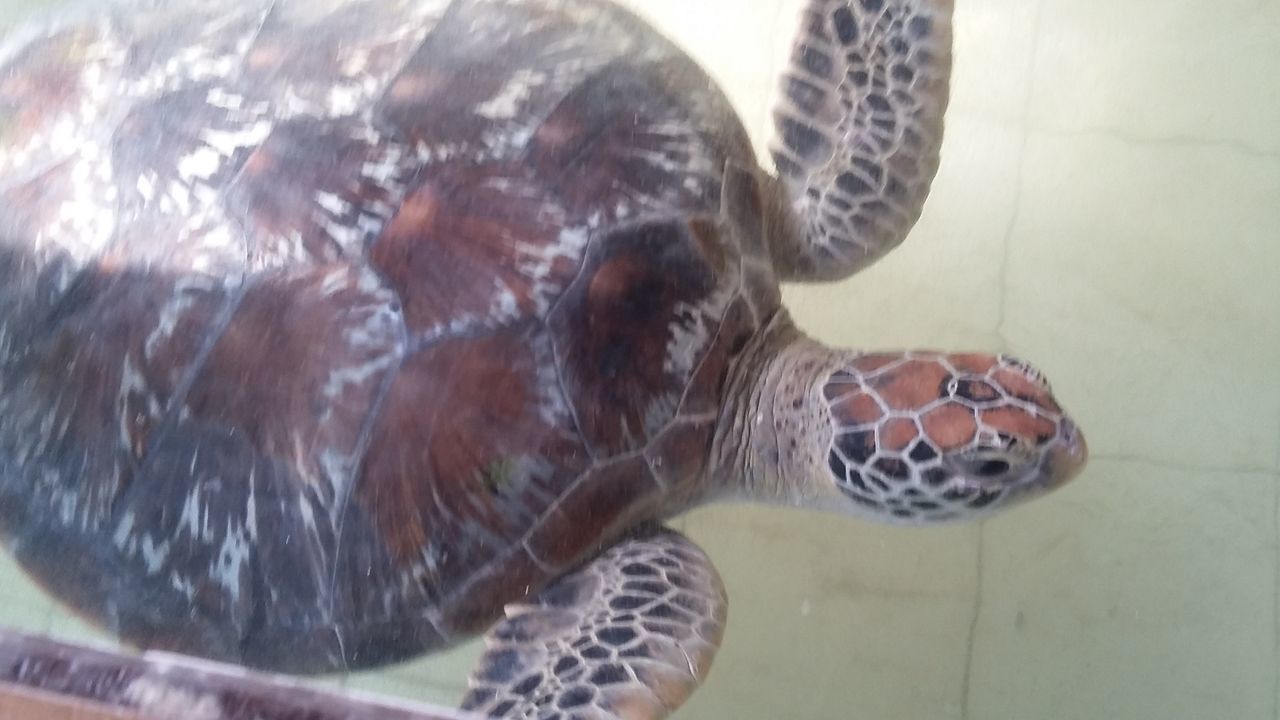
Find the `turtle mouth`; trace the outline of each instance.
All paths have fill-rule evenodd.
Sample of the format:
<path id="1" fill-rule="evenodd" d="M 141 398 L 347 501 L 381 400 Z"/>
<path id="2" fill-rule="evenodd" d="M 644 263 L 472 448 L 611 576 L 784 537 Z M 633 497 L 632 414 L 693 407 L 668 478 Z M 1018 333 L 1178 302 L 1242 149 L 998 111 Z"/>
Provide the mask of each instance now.
<path id="1" fill-rule="evenodd" d="M 1017 495 L 1043 493 L 1060 487 L 1079 475 L 1087 462 L 1088 448 L 1082 433 L 1074 423 L 1064 418 L 1060 422 L 1060 428 L 1057 438 L 1046 446 L 1035 448 L 1026 443 L 998 451 L 976 451 L 969 457 L 962 456 L 956 469 L 961 483 L 980 491 L 990 491 L 1000 488 Z"/>
<path id="2" fill-rule="evenodd" d="M 1079 475 L 1087 463 L 1089 453 L 1088 446 L 1083 434 L 1075 423 L 1064 417 L 1060 422 L 1060 439 L 1050 447 L 1043 466 L 1043 473 L 1047 476 L 1046 481 L 1050 488 L 1058 487 Z"/>
<path id="3" fill-rule="evenodd" d="M 1003 447 L 977 447 L 960 452 L 944 462 L 954 475 L 952 491 L 977 498 L 983 507 L 1005 504 L 1016 498 L 1039 495 L 1064 485 L 1080 473 L 1087 461 L 1088 451 L 1083 435 L 1074 423 L 1064 418 L 1060 422 L 1059 435 L 1051 442 L 1038 448 L 1031 442 L 1012 440 Z"/>

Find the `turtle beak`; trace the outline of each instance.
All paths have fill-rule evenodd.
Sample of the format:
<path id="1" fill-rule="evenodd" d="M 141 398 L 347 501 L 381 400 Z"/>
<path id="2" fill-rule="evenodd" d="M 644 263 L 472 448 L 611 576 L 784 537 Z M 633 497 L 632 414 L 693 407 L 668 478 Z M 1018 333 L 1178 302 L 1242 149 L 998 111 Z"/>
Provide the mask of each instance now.
<path id="1" fill-rule="evenodd" d="M 1052 489 L 1061 486 L 1078 475 L 1087 463 L 1088 449 L 1083 433 L 1071 420 L 1064 417 L 1061 421 L 1060 437 L 1059 442 L 1049 451 L 1045 476 L 1047 486 Z"/>

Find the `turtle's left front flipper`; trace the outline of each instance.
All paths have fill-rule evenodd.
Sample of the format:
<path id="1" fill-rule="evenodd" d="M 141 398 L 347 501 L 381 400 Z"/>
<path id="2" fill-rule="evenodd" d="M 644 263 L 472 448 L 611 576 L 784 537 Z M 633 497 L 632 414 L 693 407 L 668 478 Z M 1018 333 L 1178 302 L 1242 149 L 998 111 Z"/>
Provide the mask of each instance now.
<path id="1" fill-rule="evenodd" d="M 706 555 L 688 539 L 668 529 L 658 528 L 622 541 L 582 567 L 560 578 L 525 604 L 508 606 L 507 616 L 486 638 L 487 650 L 472 677 L 463 708 L 496 717 L 533 718 L 664 718 L 685 701 L 707 674 L 721 640 L 727 609 L 725 589 Z"/>
<path id="2" fill-rule="evenodd" d="M 800 26 L 774 114 L 776 131 L 771 150 L 799 223 L 793 232 L 772 234 L 774 262 L 783 280 L 832 280 L 844 278 L 873 263 L 900 243 L 919 217 L 939 163 L 951 69 L 953 0 L 805 0 Z"/>

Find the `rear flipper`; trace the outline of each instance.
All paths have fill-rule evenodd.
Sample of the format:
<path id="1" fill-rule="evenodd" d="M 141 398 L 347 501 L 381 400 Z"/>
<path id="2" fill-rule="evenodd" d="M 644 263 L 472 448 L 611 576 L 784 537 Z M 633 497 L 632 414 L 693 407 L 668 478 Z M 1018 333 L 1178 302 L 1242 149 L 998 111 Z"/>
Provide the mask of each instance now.
<path id="1" fill-rule="evenodd" d="M 918 218 L 938 165 L 951 66 L 951 19 L 954 0 L 808 0 L 775 112 L 775 139 L 771 150 L 799 224 L 794 233 L 780 234 L 773 244 L 774 261 L 783 280 L 833 280 L 846 277 L 874 262 L 901 242 Z"/>
<path id="2" fill-rule="evenodd" d="M 463 708 L 494 717 L 525 718 L 657 719 L 665 717 L 684 702 L 706 676 L 721 640 L 726 614 L 726 596 L 720 580 L 706 555 L 687 539 L 671 530 L 660 528 L 621 542 L 579 569 L 564 576 L 525 604 L 508 606 L 506 619 L 492 629 L 486 639 L 487 651 L 472 676 Z"/>

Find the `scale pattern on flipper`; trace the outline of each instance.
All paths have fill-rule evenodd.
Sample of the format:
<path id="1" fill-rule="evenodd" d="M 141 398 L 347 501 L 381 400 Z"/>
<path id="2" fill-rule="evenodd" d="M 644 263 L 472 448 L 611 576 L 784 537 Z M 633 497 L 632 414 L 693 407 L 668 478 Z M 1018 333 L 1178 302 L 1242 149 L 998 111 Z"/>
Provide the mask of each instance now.
<path id="1" fill-rule="evenodd" d="M 554 719 L 664 718 L 682 703 L 708 672 L 723 633 L 727 601 L 722 583 L 704 552 L 682 536 L 665 528 L 620 542 L 578 570 L 564 576 L 526 604 L 508 606 L 506 619 L 487 635 L 487 650 L 473 676 L 463 707 L 495 717 Z"/>
<path id="2" fill-rule="evenodd" d="M 810 0 L 804 10 L 800 35 L 783 78 L 775 114 L 775 136 L 771 150 L 779 172 L 789 190 L 801 228 L 774 250 L 775 261 L 784 279 L 840 279 L 872 263 L 900 243 L 918 218 L 937 168 L 949 88 L 952 0 Z"/>

